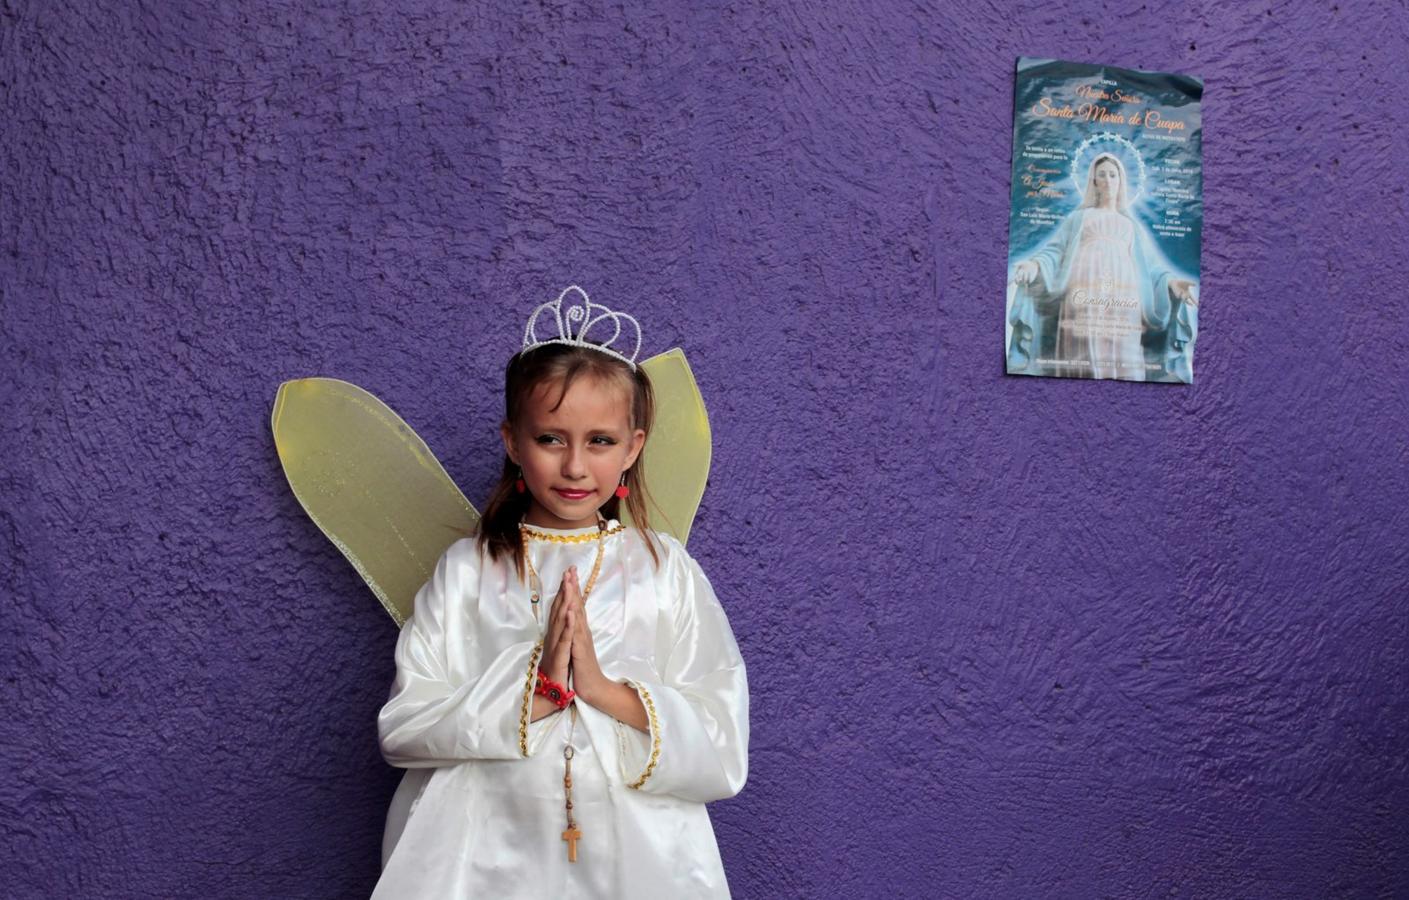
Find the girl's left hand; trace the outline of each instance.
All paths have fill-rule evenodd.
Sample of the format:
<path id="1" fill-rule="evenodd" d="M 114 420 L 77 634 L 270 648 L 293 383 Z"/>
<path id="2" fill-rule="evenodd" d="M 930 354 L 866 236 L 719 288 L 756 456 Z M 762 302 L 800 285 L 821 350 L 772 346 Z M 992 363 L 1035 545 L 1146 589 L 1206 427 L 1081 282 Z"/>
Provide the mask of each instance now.
<path id="1" fill-rule="evenodd" d="M 565 578 L 566 600 L 573 611 L 573 632 L 571 636 L 571 662 L 574 690 L 590 702 L 606 679 L 600 667 L 595 651 L 585 609 L 585 602 L 575 568 Z"/>

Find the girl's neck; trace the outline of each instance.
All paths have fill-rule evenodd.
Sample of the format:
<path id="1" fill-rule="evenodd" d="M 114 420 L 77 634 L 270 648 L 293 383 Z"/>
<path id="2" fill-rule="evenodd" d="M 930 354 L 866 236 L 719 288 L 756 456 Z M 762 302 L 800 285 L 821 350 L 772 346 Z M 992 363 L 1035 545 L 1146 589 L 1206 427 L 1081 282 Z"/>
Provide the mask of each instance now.
<path id="1" fill-rule="evenodd" d="M 595 513 L 591 516 L 578 520 L 570 520 L 557 517 L 545 509 L 536 501 L 532 501 L 528 510 L 524 516 L 523 522 L 528 525 L 540 528 L 559 530 L 576 530 L 597 526 L 599 513 Z"/>

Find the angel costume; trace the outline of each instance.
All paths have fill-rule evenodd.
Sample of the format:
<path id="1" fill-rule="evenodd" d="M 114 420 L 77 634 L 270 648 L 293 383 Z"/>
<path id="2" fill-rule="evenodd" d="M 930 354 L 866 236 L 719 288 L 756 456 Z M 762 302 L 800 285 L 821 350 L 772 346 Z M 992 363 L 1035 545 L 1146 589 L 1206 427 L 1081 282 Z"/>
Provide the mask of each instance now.
<path id="1" fill-rule="evenodd" d="M 414 611 L 396 642 L 396 681 L 378 720 L 382 750 L 389 764 L 409 769 L 388 814 L 383 873 L 373 898 L 659 898 L 728 897 L 728 885 L 704 803 L 733 796 L 742 788 L 747 775 L 748 701 L 745 667 L 723 609 L 699 567 L 675 538 L 658 532 L 658 567 L 640 531 L 610 521 L 602 539 L 602 564 L 585 608 L 598 660 L 606 677 L 634 686 L 649 716 L 647 736 L 578 700 L 576 725 L 567 711 L 529 722 L 544 627 L 535 617 L 528 589 L 510 559 L 492 560 L 471 538 L 452 543 L 415 599 Z M 525 534 L 525 549 L 545 588 L 542 615 L 569 565 L 589 573 L 598 552 L 599 529 L 559 530 L 535 527 Z M 572 799 L 579 838 L 577 862 L 569 862 L 565 841 L 564 748 L 572 745 Z"/>

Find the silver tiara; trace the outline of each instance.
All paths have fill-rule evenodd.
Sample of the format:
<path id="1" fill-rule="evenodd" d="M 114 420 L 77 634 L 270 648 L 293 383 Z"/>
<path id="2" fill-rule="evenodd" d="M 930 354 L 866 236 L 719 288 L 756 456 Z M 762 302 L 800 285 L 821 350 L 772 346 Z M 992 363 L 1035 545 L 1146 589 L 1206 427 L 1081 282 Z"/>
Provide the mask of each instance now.
<path id="1" fill-rule="evenodd" d="M 581 287 L 573 285 L 563 290 L 556 300 L 544 303 L 535 309 L 528 319 L 524 335 L 522 353 L 551 343 L 590 349 L 605 353 L 626 363 L 635 371 L 641 340 L 640 324 L 630 315 L 613 311 L 592 302 Z M 635 332 L 635 342 L 629 356 L 620 350 L 611 347 L 623 333 L 623 322 L 628 323 Z M 546 312 L 557 325 L 556 335 L 540 339 L 535 330 L 539 320 Z M 581 305 L 573 305 L 564 311 L 563 302 L 573 291 L 581 296 Z M 596 326 L 601 337 L 589 337 L 589 332 Z M 609 326 L 612 330 L 610 334 L 605 331 Z"/>

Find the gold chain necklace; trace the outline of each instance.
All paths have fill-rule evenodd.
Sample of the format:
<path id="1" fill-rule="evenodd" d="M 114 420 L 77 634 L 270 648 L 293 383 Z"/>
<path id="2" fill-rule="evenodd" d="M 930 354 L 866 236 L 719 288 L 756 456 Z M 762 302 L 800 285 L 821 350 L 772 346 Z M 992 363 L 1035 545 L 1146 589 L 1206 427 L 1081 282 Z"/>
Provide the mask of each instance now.
<path id="1" fill-rule="evenodd" d="M 605 538 L 621 530 L 621 526 L 615 529 L 608 530 L 606 521 L 599 516 L 597 534 L 590 536 L 561 536 L 551 535 L 536 531 L 526 524 L 521 522 L 519 528 L 523 536 L 565 543 L 576 543 L 591 539 L 596 540 L 597 546 L 594 563 L 582 596 L 584 604 L 590 595 L 599 576 L 605 548 Z M 524 549 L 524 559 L 529 577 L 530 599 L 536 622 L 541 622 L 541 610 L 542 588 L 541 580 L 532 562 L 527 545 Z"/>

